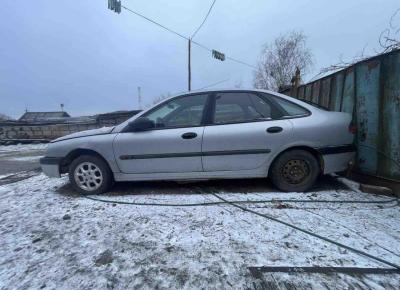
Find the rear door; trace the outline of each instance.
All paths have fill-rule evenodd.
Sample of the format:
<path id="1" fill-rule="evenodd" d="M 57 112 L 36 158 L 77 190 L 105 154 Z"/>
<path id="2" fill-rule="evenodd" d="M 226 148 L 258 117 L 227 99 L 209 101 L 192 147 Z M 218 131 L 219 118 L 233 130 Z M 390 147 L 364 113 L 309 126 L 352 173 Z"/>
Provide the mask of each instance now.
<path id="1" fill-rule="evenodd" d="M 284 114 L 270 102 L 268 98 L 264 98 L 252 92 L 220 92 L 213 95 L 213 102 L 210 124 L 205 127 L 203 137 L 203 167 L 205 171 L 228 171 L 249 170 L 258 168 L 267 164 L 271 155 L 287 142 L 292 130 L 292 125 L 290 121 L 284 119 L 276 120 Z"/>
<path id="2" fill-rule="evenodd" d="M 114 151 L 118 166 L 123 173 L 167 173 L 196 172 L 203 171 L 201 159 L 201 152 L 202 140 L 204 128 L 202 124 L 203 114 L 207 102 L 208 94 L 196 94 L 192 95 L 179 97 L 166 102 L 146 113 L 142 116 L 155 122 L 156 126 L 153 130 L 138 132 L 125 132 L 118 134 L 114 141 Z"/>

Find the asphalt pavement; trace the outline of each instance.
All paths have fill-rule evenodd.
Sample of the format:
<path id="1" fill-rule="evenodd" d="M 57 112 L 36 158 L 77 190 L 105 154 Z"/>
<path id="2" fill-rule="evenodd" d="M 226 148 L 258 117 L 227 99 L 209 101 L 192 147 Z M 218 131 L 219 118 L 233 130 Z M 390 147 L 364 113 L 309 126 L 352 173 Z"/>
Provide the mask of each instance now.
<path id="1" fill-rule="evenodd" d="M 40 167 L 39 160 L 44 154 L 44 150 L 35 150 L 27 152 L 9 152 L 0 155 L 0 175 L 6 175 L 23 171 L 29 171 L 41 168 Z"/>

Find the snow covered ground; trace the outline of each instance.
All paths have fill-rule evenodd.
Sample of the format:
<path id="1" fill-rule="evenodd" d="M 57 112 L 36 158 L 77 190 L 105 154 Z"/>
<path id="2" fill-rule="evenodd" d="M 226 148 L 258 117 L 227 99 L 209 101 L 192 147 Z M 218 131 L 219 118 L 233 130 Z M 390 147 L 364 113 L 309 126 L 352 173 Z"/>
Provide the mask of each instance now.
<path id="1" fill-rule="evenodd" d="M 40 173 L 24 180 L 0 186 L 0 289 L 132 289 L 141 288 L 198 289 L 258 288 L 262 283 L 282 289 L 293 285 L 300 289 L 320 288 L 352 289 L 399 289 L 400 274 L 352 276 L 341 274 L 265 274 L 257 278 L 251 275 L 248 266 L 322 266 L 383 267 L 387 266 L 312 237 L 280 224 L 227 205 L 188 207 L 135 206 L 100 202 L 87 199 L 74 193 L 71 189 L 66 178 L 50 179 Z M 276 203 L 240 204 L 248 208 L 269 215 L 400 265 L 400 211 L 396 202 L 385 204 Z M 347 182 L 355 191 L 334 183 L 317 187 L 316 192 L 302 193 L 280 193 L 272 191 L 263 181 L 251 180 L 179 184 L 170 182 L 152 183 L 132 183 L 120 184 L 109 194 L 96 197 L 110 200 L 161 203 L 198 203 L 219 201 L 208 192 L 216 192 L 224 198 L 231 200 L 311 199 L 338 200 L 388 200 L 389 198 L 359 192 L 355 183 Z"/>
<path id="2" fill-rule="evenodd" d="M 40 143 L 42 144 L 26 144 L 10 145 L 4 146 L 6 145 L 0 146 L 0 156 L 5 155 L 11 153 L 16 153 L 16 152 L 20 153 L 36 151 L 42 151 L 46 149 L 48 144 Z"/>
<path id="3" fill-rule="evenodd" d="M 41 157 L 44 157 L 40 155 L 41 156 L 27 156 L 17 157 L 13 157 L 5 158 L 5 160 L 12 161 L 20 161 L 35 162 L 33 161 L 38 162 Z"/>

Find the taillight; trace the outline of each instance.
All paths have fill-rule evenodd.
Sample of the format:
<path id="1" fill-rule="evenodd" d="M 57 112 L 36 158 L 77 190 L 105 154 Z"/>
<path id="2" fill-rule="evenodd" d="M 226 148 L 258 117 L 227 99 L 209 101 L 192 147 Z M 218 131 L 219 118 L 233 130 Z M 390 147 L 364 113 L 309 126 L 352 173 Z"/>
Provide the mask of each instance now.
<path id="1" fill-rule="evenodd" d="M 349 128 L 348 126 L 348 130 L 351 134 L 355 135 L 353 134 L 356 134 L 357 130 L 357 127 L 354 123 L 350 123 Z"/>

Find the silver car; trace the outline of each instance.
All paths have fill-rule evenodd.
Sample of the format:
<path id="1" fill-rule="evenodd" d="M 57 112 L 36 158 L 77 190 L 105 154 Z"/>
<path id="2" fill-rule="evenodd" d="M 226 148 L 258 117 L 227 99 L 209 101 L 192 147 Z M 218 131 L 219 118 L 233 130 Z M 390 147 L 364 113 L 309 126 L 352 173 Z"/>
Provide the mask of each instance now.
<path id="1" fill-rule="evenodd" d="M 270 178 L 275 186 L 282 191 L 308 191 L 320 175 L 345 170 L 354 155 L 352 122 L 350 114 L 326 111 L 299 100 L 270 91 L 260 90 L 236 90 L 212 90 L 191 92 L 170 98 L 151 108 L 142 112 L 117 126 L 79 132 L 56 139 L 49 144 L 45 157 L 40 160 L 43 172 L 51 177 L 59 177 L 64 173 L 68 173 L 70 181 L 74 189 L 85 194 L 100 194 L 110 189 L 114 181 L 175 180 L 195 180 L 231 178 Z"/>

